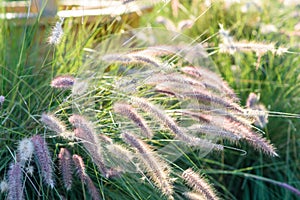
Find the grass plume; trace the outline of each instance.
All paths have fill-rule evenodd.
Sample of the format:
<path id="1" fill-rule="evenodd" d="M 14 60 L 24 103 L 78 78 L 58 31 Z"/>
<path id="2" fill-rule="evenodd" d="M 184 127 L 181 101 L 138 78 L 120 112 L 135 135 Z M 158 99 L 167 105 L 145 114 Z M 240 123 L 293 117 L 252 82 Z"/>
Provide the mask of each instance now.
<path id="1" fill-rule="evenodd" d="M 65 131 L 66 133 L 66 125 L 56 117 L 55 116 L 54 114 L 48 113 L 43 113 L 41 116 L 41 122 L 45 125 L 52 131 L 53 131 L 59 135 L 62 135 Z"/>
<path id="2" fill-rule="evenodd" d="M 172 118 L 165 114 L 163 110 L 152 104 L 145 99 L 143 98 L 132 97 L 131 99 L 132 104 L 140 108 L 145 111 L 145 112 L 150 114 L 161 122 L 175 134 L 178 139 L 192 146 L 197 146 L 203 148 L 212 148 L 216 150 L 223 150 L 223 146 L 216 144 L 214 144 L 209 141 L 205 139 L 198 138 L 183 132 L 182 130 Z"/>
<path id="3" fill-rule="evenodd" d="M 55 88 L 64 89 L 68 89 L 72 88 L 75 82 L 75 78 L 71 76 L 67 75 L 61 75 L 63 76 L 58 76 L 54 78 L 51 82 L 51 87 Z"/>
<path id="4" fill-rule="evenodd" d="M 192 187 L 195 191 L 200 193 L 208 200 L 215 200 L 219 199 L 215 193 L 214 189 L 209 184 L 204 178 L 200 176 L 195 172 L 191 169 L 188 169 L 183 172 L 182 177 L 187 183 L 190 187 Z"/>
<path id="5" fill-rule="evenodd" d="M 87 175 L 85 165 L 83 160 L 81 156 L 74 154 L 72 157 L 72 159 L 74 163 L 77 173 L 77 174 L 80 178 L 82 182 L 86 184 L 89 192 L 93 200 L 101 200 L 100 195 L 97 188 L 95 186 L 93 182 L 89 176 Z"/>
<path id="6" fill-rule="evenodd" d="M 36 135 L 32 137 L 31 140 L 34 146 L 34 154 L 37 162 L 40 168 L 40 172 L 43 177 L 45 183 L 52 188 L 54 187 L 53 171 L 52 166 L 52 160 L 50 156 L 50 153 L 46 142 L 40 135 Z"/>
<path id="7" fill-rule="evenodd" d="M 72 158 L 70 152 L 65 148 L 61 148 L 58 156 L 59 160 L 59 163 L 60 171 L 62 175 L 64 185 L 67 190 L 70 190 L 72 185 Z"/>
<path id="8" fill-rule="evenodd" d="M 12 164 L 8 172 L 8 186 L 9 184 L 8 197 L 7 195 L 8 200 L 22 200 L 24 199 L 23 188 L 23 177 L 21 165 L 19 163 L 16 163 Z"/>
<path id="9" fill-rule="evenodd" d="M 143 163 L 142 167 L 145 167 L 145 169 L 147 173 L 151 178 L 155 184 L 162 192 L 165 195 L 170 199 L 173 199 L 172 195 L 173 193 L 172 179 L 170 177 L 170 167 L 151 150 L 146 143 L 145 143 L 139 139 L 134 135 L 130 133 L 124 132 L 121 136 L 123 140 L 124 141 L 128 144 L 135 148 L 139 155 L 139 157 L 142 163 Z"/>
<path id="10" fill-rule="evenodd" d="M 114 111 L 119 114 L 123 116 L 125 116 L 134 122 L 141 130 L 143 135 L 148 138 L 152 138 L 153 134 L 151 130 L 142 116 L 140 116 L 132 106 L 128 104 L 124 103 L 115 103 L 114 106 Z"/>
<path id="11" fill-rule="evenodd" d="M 22 166 L 24 167 L 26 162 L 31 160 L 32 156 L 34 152 L 34 146 L 32 142 L 29 138 L 23 138 L 19 143 L 18 148 L 17 159 L 21 165 Z"/>

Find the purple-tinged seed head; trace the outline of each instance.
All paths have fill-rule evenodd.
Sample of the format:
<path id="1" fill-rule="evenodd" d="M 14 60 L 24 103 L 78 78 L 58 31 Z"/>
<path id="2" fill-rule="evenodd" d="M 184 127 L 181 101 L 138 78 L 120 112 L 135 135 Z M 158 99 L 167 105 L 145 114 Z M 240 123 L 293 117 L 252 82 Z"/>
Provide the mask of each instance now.
<path id="1" fill-rule="evenodd" d="M 85 171 L 85 165 L 81 156 L 74 154 L 72 157 L 77 173 L 77 174 L 80 178 L 82 182 L 85 182 L 85 180 L 87 176 L 86 172 Z"/>
<path id="2" fill-rule="evenodd" d="M 0 106 L 4 103 L 5 99 L 5 97 L 1 95 L 0 96 Z"/>
<path id="3" fill-rule="evenodd" d="M 57 133 L 58 134 L 60 134 L 66 131 L 66 125 L 62 122 L 56 117 L 53 114 L 49 113 L 43 113 L 41 116 L 41 117 L 40 121 L 44 124 L 51 130 Z"/>
<path id="4" fill-rule="evenodd" d="M 60 169 L 62 176 L 65 188 L 68 190 L 70 190 L 72 185 L 72 158 L 70 153 L 67 149 L 63 148 L 61 148 L 58 157 L 59 159 Z"/>
<path id="5" fill-rule="evenodd" d="M 54 78 L 51 82 L 51 87 L 63 89 L 67 89 L 72 88 L 75 82 L 75 78 L 71 76 L 67 75 L 61 75 L 63 76 L 58 76 Z"/>
<path id="6" fill-rule="evenodd" d="M 31 140 L 33 143 L 35 151 L 34 153 L 35 155 L 36 161 L 38 164 L 40 168 L 42 176 L 43 176 L 44 180 L 45 183 L 52 188 L 54 187 L 53 175 L 52 162 L 47 144 L 43 138 L 39 135 L 36 135 L 32 137 Z"/>
<path id="7" fill-rule="evenodd" d="M 8 196 L 8 200 L 22 200 L 24 199 L 23 194 L 23 189 L 22 184 L 23 186 L 22 180 L 23 178 L 21 165 L 18 163 L 14 163 L 16 164 L 12 164 L 8 172 L 8 183 L 9 189 Z"/>

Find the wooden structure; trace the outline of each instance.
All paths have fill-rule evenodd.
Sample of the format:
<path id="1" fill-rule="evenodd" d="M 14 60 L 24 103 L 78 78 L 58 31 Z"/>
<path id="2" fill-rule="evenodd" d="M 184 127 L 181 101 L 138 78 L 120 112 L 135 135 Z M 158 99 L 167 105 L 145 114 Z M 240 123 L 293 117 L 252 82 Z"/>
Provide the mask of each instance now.
<path id="1" fill-rule="evenodd" d="M 6 28 L 7 51 L 9 55 L 15 52 L 18 52 L 21 47 L 24 30 L 29 34 L 27 46 L 29 54 L 28 56 L 30 64 L 35 65 L 40 65 L 44 63 L 44 59 L 48 53 L 50 45 L 46 43 L 49 35 L 50 26 L 53 27 L 60 17 L 65 19 L 63 26 L 67 25 L 71 27 L 73 33 L 78 34 L 80 29 L 85 28 L 89 30 L 94 26 L 99 27 L 95 37 L 100 37 L 104 35 L 114 33 L 120 31 L 120 24 L 127 29 L 135 28 L 139 26 L 139 21 L 142 14 L 151 11 L 154 3 L 161 0 L 143 1 L 144 0 L 131 1 L 127 0 L 125 4 L 123 0 L 34 0 L 20 1 L 0 2 L 0 21 L 8 26 L 1 26 Z M 36 24 L 39 27 L 36 29 Z M 8 58 L 7 60 L 12 60 Z"/>
<path id="2" fill-rule="evenodd" d="M 6 19 L 18 25 L 24 25 L 25 20 L 29 24 L 35 22 L 38 17 L 39 23 L 43 24 L 55 21 L 56 16 L 64 18 L 73 18 L 75 21 L 77 18 L 80 23 L 85 17 L 85 21 L 93 22 L 101 20 L 108 21 L 113 18 L 118 17 L 122 17 L 131 18 L 130 22 L 135 22 L 131 24 L 135 28 L 138 24 L 139 18 L 142 14 L 142 13 L 151 11 L 153 4 L 160 0 L 144 1 L 125 1 L 126 3 L 122 0 L 32 0 L 30 1 L 18 1 L 2 2 L 0 5 L 0 19 Z"/>

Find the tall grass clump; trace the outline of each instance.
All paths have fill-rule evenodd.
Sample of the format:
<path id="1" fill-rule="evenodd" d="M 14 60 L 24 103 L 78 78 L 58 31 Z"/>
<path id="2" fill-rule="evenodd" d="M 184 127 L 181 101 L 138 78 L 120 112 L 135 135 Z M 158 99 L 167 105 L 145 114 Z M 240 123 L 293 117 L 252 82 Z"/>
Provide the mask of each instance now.
<path id="1" fill-rule="evenodd" d="M 297 16 L 298 8 L 290 6 L 286 2 L 272 1 L 234 2 L 230 1 L 207 1 L 208 5 L 199 1 L 193 1 L 190 3 L 181 1 L 179 17 L 173 17 L 171 8 L 162 15 L 175 23 L 183 19 L 195 19 L 201 12 L 205 12 L 194 24 L 186 33 L 198 40 L 204 41 L 204 45 L 217 65 L 219 71 L 223 77 L 240 97 L 242 105 L 247 105 L 247 99 L 251 93 L 255 93 L 259 101 L 255 106 L 256 110 L 263 111 L 253 119 L 257 127 L 262 127 L 265 132 L 265 137 L 272 138 L 272 142 L 277 148 L 280 159 L 265 159 L 263 155 L 248 151 L 246 157 L 230 154 L 223 154 L 218 163 L 212 162 L 209 156 L 204 165 L 210 173 L 217 174 L 212 176 L 226 186 L 225 190 L 236 196 L 229 198 L 248 199 L 296 199 L 296 194 L 275 184 L 271 180 L 291 183 L 294 187 L 299 188 L 299 175 L 298 171 L 299 159 L 297 155 L 299 151 L 298 141 L 299 135 L 297 130 L 299 125 L 297 111 L 299 107 L 297 101 L 298 97 L 297 86 L 299 82 L 298 75 L 299 69 L 298 49 L 297 20 L 293 17 Z M 232 52 L 221 52 L 224 44 L 223 36 L 227 38 L 227 47 L 232 47 Z M 210 168 L 217 165 L 221 167 L 219 172 L 213 172 Z M 237 43 L 242 46 L 249 44 L 247 50 L 238 48 Z M 252 178 L 244 180 L 250 173 L 258 175 Z M 227 174 L 235 174 L 232 170 L 237 170 L 239 175 L 233 177 Z M 220 30 L 220 23 L 225 31 Z M 265 125 L 267 115 L 269 120 Z M 263 180 L 259 178 L 269 178 Z"/>
<path id="2" fill-rule="evenodd" d="M 299 158 L 298 110 L 299 60 L 297 56 L 297 23 L 291 8 L 280 2 L 272 1 L 246 3 L 221 1 L 158 1 L 150 14 L 143 14 L 142 10 L 128 16 L 110 16 L 109 23 L 99 22 L 91 23 L 84 16 L 79 24 L 71 18 L 57 18 L 54 23 L 45 27 L 48 33 L 40 38 L 42 42 L 32 39 L 40 35 L 39 17 L 33 25 L 16 26 L 7 19 L 1 19 L 0 58 L 1 75 L 0 84 L 0 133 L 1 137 L 0 198 L 17 199 L 38 199 L 43 197 L 54 199 L 296 199 L 299 195 Z M 108 2 L 125 9 L 149 5 L 147 1 L 116 1 Z M 145 28 L 131 30 L 132 20 L 137 14 L 141 17 L 140 26 Z M 270 9 L 271 5 L 276 8 L 276 12 Z"/>

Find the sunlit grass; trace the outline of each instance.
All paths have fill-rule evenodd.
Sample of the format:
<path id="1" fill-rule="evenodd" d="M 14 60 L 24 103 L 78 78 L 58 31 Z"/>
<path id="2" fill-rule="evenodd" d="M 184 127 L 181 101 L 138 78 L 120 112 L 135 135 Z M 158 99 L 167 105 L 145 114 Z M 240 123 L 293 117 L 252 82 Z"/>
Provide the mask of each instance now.
<path id="1" fill-rule="evenodd" d="M 246 156 L 238 151 L 226 150 L 220 153 L 212 153 L 200 159 L 197 152 L 184 153 L 179 159 L 170 164 L 174 170 L 172 176 L 178 178 L 175 182 L 175 199 L 184 199 L 181 195 L 187 189 L 179 177 L 182 172 L 189 167 L 206 174 L 219 193 L 221 198 L 228 199 L 296 199 L 296 195 L 276 183 L 286 183 L 300 189 L 299 158 L 299 116 L 289 117 L 288 113 L 297 114 L 300 109 L 299 82 L 300 62 L 297 54 L 289 53 L 278 56 L 269 52 L 263 56 L 258 64 L 256 53 L 236 53 L 232 55 L 218 53 L 218 44 L 222 41 L 218 36 L 219 24 L 223 24 L 235 39 L 258 42 L 271 43 L 289 48 L 289 52 L 297 52 L 299 48 L 299 36 L 288 36 L 298 22 L 291 13 L 300 11 L 298 7 L 284 8 L 276 1 L 267 1 L 262 4 L 261 10 L 254 6 L 251 11 L 241 12 L 241 6 L 236 4 L 226 10 L 223 3 L 214 2 L 209 9 L 199 0 L 190 2 L 181 2 L 178 18 L 173 16 L 170 5 L 161 3 L 149 14 L 142 16 L 141 26 L 158 26 L 154 19 L 159 15 L 165 16 L 176 24 L 185 19 L 195 20 L 194 25 L 189 29 L 184 30 L 184 33 L 199 42 L 206 41 L 203 45 L 211 55 L 211 59 L 215 62 L 218 71 L 235 90 L 244 106 L 250 92 L 260 93 L 260 101 L 271 111 L 268 125 L 263 129 L 265 135 L 277 148 L 280 157 L 271 158 L 255 151 L 244 142 L 237 147 L 247 151 Z M 0 179 L 4 178 L 14 157 L 18 142 L 23 138 L 38 134 L 45 135 L 55 164 L 60 147 L 69 147 L 72 154 L 79 153 L 84 158 L 88 173 L 99 190 L 102 197 L 107 199 L 162 199 L 161 194 L 146 177 L 142 180 L 140 174 L 126 174 L 120 178 L 107 179 L 102 176 L 84 148 L 78 143 L 73 144 L 50 133 L 39 122 L 41 113 L 49 111 L 54 112 L 65 121 L 72 111 L 70 91 L 52 89 L 49 84 L 56 75 L 67 74 L 78 76 L 78 72 L 88 59 L 86 50 L 94 47 L 111 33 L 123 29 L 123 24 L 110 25 L 96 24 L 76 24 L 71 20 L 65 18 L 64 35 L 61 43 L 56 46 L 47 45 L 47 38 L 52 27 L 48 25 L 39 42 L 33 39 L 40 34 L 37 24 L 25 28 L 16 26 L 5 20 L 1 20 L 0 51 L 0 95 L 4 95 L 6 99 L 0 110 L 0 142 L 1 148 Z M 120 142 L 118 127 L 111 112 L 113 103 L 125 97 L 114 90 L 115 75 L 118 75 L 118 65 L 108 68 L 109 76 L 104 76 L 99 83 L 100 87 L 92 92 L 100 131 Z M 39 195 L 44 197 L 59 199 L 61 194 L 68 199 L 90 199 L 90 195 L 78 177 L 74 179 L 71 192 L 66 192 L 63 188 L 58 186 L 53 190 L 43 186 L 42 177 L 37 175 L 33 177 L 26 177 L 25 192 L 26 199 L 37 199 Z M 169 135 L 161 132 L 155 139 L 147 141 L 157 147 L 163 146 Z M 266 34 L 261 32 L 262 24 L 274 24 L 279 31 Z M 62 185 L 58 172 L 56 173 L 56 185 Z M 0 198 L 4 198 L 6 193 L 1 193 Z M 160 102 L 160 96 L 155 101 Z M 229 142 L 223 144 L 230 146 Z"/>

